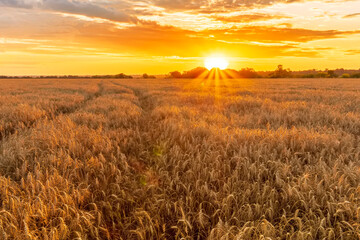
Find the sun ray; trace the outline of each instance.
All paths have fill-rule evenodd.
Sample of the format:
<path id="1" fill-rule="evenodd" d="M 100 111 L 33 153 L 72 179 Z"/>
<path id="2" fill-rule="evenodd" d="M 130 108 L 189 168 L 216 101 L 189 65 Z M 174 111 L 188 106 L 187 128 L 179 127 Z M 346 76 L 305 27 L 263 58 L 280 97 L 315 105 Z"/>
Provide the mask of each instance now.
<path id="1" fill-rule="evenodd" d="M 233 73 L 233 72 L 226 69 L 225 71 L 224 69 L 224 73 L 230 77 L 227 78 L 240 78 Z"/>
<path id="2" fill-rule="evenodd" d="M 228 80 L 229 78 L 226 73 L 226 70 L 222 70 L 224 71 L 220 71 L 220 77 L 222 81 L 222 84 L 226 87 L 221 89 L 225 89 L 225 91 L 223 92 L 229 93 L 229 88 L 231 87 Z"/>
<path id="3" fill-rule="evenodd" d="M 226 69 L 229 63 L 225 58 L 221 57 L 210 57 L 205 59 L 204 64 L 207 70 L 205 70 L 198 76 L 186 86 L 192 87 L 197 86 L 204 91 L 213 91 L 217 99 L 222 94 L 228 91 L 228 78 L 235 78 L 228 74 Z M 225 92 L 223 90 L 224 85 L 226 87 Z"/>
<path id="4" fill-rule="evenodd" d="M 217 101 L 220 96 L 220 73 L 218 72 L 222 71 L 218 68 L 216 68 L 215 71 L 215 81 L 214 79 L 215 86 L 214 84 L 215 92 L 215 100 L 217 103 Z"/>

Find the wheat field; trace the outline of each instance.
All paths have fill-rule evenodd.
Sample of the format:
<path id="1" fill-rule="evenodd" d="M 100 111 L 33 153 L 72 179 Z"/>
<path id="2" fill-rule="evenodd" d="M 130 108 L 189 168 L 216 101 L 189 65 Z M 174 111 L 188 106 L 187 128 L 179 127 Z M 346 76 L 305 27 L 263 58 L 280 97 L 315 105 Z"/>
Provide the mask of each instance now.
<path id="1" fill-rule="evenodd" d="M 0 80 L 0 239 L 229 239 L 360 239 L 360 82 L 355 79 L 281 79 L 193 80 L 148 79 L 118 80 L 85 79 L 69 80 L 53 79 L 25 80 Z"/>

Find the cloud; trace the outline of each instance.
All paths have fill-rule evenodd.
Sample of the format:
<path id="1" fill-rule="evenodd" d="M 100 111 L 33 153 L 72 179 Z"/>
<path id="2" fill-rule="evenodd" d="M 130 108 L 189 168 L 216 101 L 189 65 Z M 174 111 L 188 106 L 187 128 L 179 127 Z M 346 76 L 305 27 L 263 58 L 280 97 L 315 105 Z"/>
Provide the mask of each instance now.
<path id="1" fill-rule="evenodd" d="M 5 6 L 19 8 L 32 8 L 35 1 L 31 1 L 17 0 L 0 0 L 0 6 Z"/>
<path id="2" fill-rule="evenodd" d="M 360 16 L 360 13 L 354 13 L 352 14 L 346 15 L 342 18 L 350 18 Z"/>
<path id="3" fill-rule="evenodd" d="M 169 9 L 177 10 L 180 9 L 200 9 L 201 6 L 205 6 L 208 5 L 208 1 L 206 0 L 200 0 L 196 1 L 188 0 L 153 0 L 152 2 L 154 5 Z"/>
<path id="4" fill-rule="evenodd" d="M 307 42 L 315 40 L 326 39 L 330 39 L 343 37 L 347 35 L 358 34 L 360 31 L 348 31 L 326 30 L 314 30 L 298 28 L 277 27 L 265 26 L 247 26 L 247 27 L 204 31 L 203 33 L 206 35 L 213 35 L 217 39 L 227 40 L 232 41 L 247 40 L 245 41 L 272 42 Z"/>
<path id="5" fill-rule="evenodd" d="M 290 17 L 282 15 L 278 15 L 262 14 L 243 14 L 245 15 L 227 16 L 214 16 L 214 19 L 217 20 L 228 23 L 248 23 L 256 21 L 263 21 L 268 20 L 279 19 L 290 18 Z"/>
<path id="6" fill-rule="evenodd" d="M 92 17 L 101 18 L 121 22 L 136 21 L 136 18 L 130 16 L 125 12 L 109 8 L 106 8 L 91 2 L 86 1 L 70 0 L 42 0 L 38 1 L 34 0 L 0 0 L 0 6 L 11 7 L 15 8 L 36 9 L 40 9 L 50 11 L 66 13 L 77 14 Z"/>
<path id="7" fill-rule="evenodd" d="M 63 12 L 68 13 L 79 14 L 91 17 L 97 17 L 111 20 L 115 21 L 126 22 L 132 19 L 127 14 L 120 11 L 115 11 L 111 9 L 104 8 L 94 4 L 87 2 L 74 1 L 62 0 L 44 0 L 42 5 L 45 9 Z"/>
<path id="8" fill-rule="evenodd" d="M 191 57 L 203 56 L 218 51 L 230 56 L 237 56 L 253 58 L 299 55 L 316 56 L 316 50 L 299 48 L 299 44 L 316 40 L 346 37 L 358 32 L 329 30 L 325 31 L 285 27 L 257 26 L 211 30 L 194 31 L 170 26 L 162 26 L 155 22 L 140 21 L 136 24 L 119 30 L 114 22 L 83 21 L 77 18 L 64 17 L 58 14 L 53 14 L 49 12 L 37 13 L 31 10 L 9 9 L 4 18 L 9 19 L 5 25 L 0 24 L 3 37 L 21 39 L 45 39 L 52 43 L 54 47 L 67 50 L 67 54 L 75 53 L 77 47 L 98 49 L 99 52 L 120 53 L 131 54 L 139 56 L 168 56 Z M 32 53 L 54 53 L 50 48 L 35 49 L 29 45 L 12 44 L 11 48 L 15 50 L 32 51 Z M 71 48 L 63 48 L 67 45 Z M 40 46 L 45 44 L 39 43 Z"/>
<path id="9" fill-rule="evenodd" d="M 360 55 L 360 49 L 354 49 L 350 50 L 346 50 L 346 54 L 349 55 Z"/>
<path id="10" fill-rule="evenodd" d="M 201 56 L 219 49 L 230 56 L 257 57 L 266 57 L 277 56 L 285 54 L 285 50 L 293 49 L 296 47 L 287 45 L 281 46 L 268 46 L 252 45 L 244 42 L 235 45 L 224 42 L 220 42 L 215 39 L 206 38 L 201 35 L 208 33 L 201 33 L 168 26 L 161 26 L 153 22 L 143 22 L 136 26 L 123 29 L 117 29 L 110 23 L 85 22 L 74 18 L 64 18 L 54 15 L 46 22 L 42 18 L 35 22 L 36 15 L 31 15 L 28 19 L 24 19 L 25 28 L 19 29 L 11 27 L 3 33 L 7 39 L 33 39 L 32 44 L 25 44 L 19 41 L 15 42 L 14 41 L 6 43 L 6 50 L 10 52 L 14 51 L 34 54 L 85 55 L 77 50 L 81 45 L 81 49 L 98 49 L 88 52 L 93 55 L 99 52 L 130 54 L 137 56 L 171 56 L 188 57 Z M 47 43 L 36 43 L 36 39 L 47 39 Z M 53 27 L 49 30 L 50 25 Z"/>
<path id="11" fill-rule="evenodd" d="M 360 32 L 352 31 L 322 30 L 314 30 L 298 28 L 273 26 L 261 26 L 229 27 L 225 24 L 223 29 L 188 30 L 178 27 L 160 25 L 155 22 L 139 21 L 126 28 L 119 29 L 114 21 L 85 21 L 80 18 L 70 17 L 64 17 L 65 14 L 53 14 L 53 11 L 101 17 L 109 12 L 121 12 L 120 10 L 115 11 L 114 5 L 102 5 L 98 8 L 99 2 L 85 2 L 65 0 L 43 0 L 37 6 L 34 1 L 30 10 L 24 7 L 8 8 L 0 18 L 0 28 L 2 32 L 2 37 L 17 39 L 47 39 L 48 43 L 29 44 L 7 43 L 6 47 L 7 51 L 30 52 L 34 54 L 87 55 L 88 48 L 92 50 L 88 54 L 93 55 L 100 53 L 125 54 L 139 56 L 178 56 L 182 58 L 206 56 L 214 52 L 221 52 L 231 57 L 256 58 L 268 58 L 281 56 L 318 57 L 330 50 L 325 49 L 319 53 L 319 49 L 307 49 L 301 48 L 302 43 L 325 39 L 344 38 Z M 278 15 L 270 15 L 257 13 L 253 15 L 247 14 L 230 17 L 210 16 L 204 17 L 206 22 L 209 18 L 218 18 L 222 21 L 243 21 L 248 22 L 264 20 L 286 18 L 286 16 Z M 29 1 L 16 3 L 12 1 L 13 5 L 20 6 L 29 6 Z M 0 0 L 3 6 L 6 0 Z M 38 8 L 44 11 L 33 11 Z M 8 6 L 11 1 L 7 1 Z M 79 53 L 78 48 L 82 49 Z M 75 3 L 76 7 L 72 7 Z"/>
<path id="12" fill-rule="evenodd" d="M 239 0 L 196 0 L 198 1 L 190 0 L 152 0 L 152 3 L 157 6 L 163 7 L 167 9 L 174 10 L 199 10 L 204 11 L 209 10 L 215 12 L 218 10 L 238 8 L 241 7 L 248 7 L 256 5 L 270 5 L 276 2 L 284 2 L 288 3 L 291 2 L 295 2 L 298 0 Z"/>

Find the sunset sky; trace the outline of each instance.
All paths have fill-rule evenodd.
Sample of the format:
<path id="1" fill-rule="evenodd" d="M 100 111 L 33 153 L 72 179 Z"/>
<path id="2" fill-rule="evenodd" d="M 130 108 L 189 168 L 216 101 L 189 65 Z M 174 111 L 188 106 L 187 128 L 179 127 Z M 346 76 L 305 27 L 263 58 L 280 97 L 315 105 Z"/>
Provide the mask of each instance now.
<path id="1" fill-rule="evenodd" d="M 181 71 L 204 65 L 204 58 L 213 55 L 226 56 L 230 63 L 229 68 L 238 69 L 245 67 L 251 67 L 257 70 L 274 70 L 279 63 L 293 70 L 307 69 L 344 68 L 360 69 L 360 1 L 328 0 L 321 1 L 271 0 L 120 0 L 0 0 L 0 74 L 14 75 L 39 74 L 113 74 L 117 73 L 138 74 L 145 73 L 160 74 L 175 70 Z"/>

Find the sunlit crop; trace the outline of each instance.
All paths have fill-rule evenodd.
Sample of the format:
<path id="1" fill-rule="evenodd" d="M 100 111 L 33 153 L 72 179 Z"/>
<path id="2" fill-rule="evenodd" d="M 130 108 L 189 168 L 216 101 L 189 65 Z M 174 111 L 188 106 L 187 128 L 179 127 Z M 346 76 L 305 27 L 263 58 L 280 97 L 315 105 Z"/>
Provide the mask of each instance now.
<path id="1" fill-rule="evenodd" d="M 302 80 L 288 79 L 230 80 L 203 84 L 197 80 L 53 80 L 0 80 L 0 239 L 360 239 L 360 85 L 351 79 Z"/>

